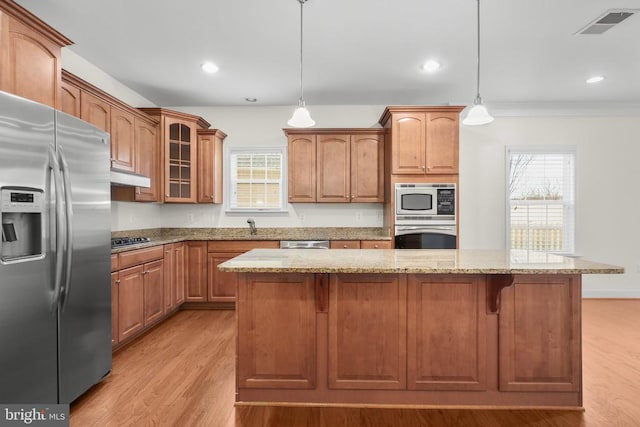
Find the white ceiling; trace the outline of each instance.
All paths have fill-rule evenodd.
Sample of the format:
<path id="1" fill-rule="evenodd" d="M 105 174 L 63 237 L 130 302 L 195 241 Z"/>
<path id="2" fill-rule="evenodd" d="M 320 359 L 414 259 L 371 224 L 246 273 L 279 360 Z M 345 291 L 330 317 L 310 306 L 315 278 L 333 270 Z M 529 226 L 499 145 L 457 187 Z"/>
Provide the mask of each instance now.
<path id="1" fill-rule="evenodd" d="M 70 49 L 159 106 L 295 105 L 299 96 L 299 4 L 297 0 L 136 0 L 15 0 L 75 42 Z M 476 91 L 476 0 L 309 0 L 304 7 L 304 84 L 306 105 L 334 105 L 471 104 Z M 573 35 L 608 9 L 640 9 L 640 0 L 481 0 L 481 40 L 482 48 L 481 93 L 486 105 L 637 105 L 640 101 L 640 12 L 602 35 Z M 443 63 L 440 71 L 431 75 L 420 70 L 421 63 L 433 57 Z M 221 67 L 216 75 L 205 75 L 198 66 L 207 59 Z M 598 73 L 607 76 L 601 84 L 587 85 L 585 79 Z M 257 97 L 257 104 L 246 103 L 245 97 Z"/>

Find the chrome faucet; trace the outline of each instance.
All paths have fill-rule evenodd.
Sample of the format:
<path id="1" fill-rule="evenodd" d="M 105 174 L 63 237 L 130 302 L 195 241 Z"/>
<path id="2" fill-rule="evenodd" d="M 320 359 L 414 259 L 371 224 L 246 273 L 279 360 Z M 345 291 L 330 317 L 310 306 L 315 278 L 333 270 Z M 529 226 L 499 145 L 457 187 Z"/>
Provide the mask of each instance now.
<path id="1" fill-rule="evenodd" d="M 250 234 L 252 235 L 256 235 L 257 233 L 257 229 L 255 225 L 255 221 L 253 219 L 249 218 L 247 221 L 248 225 L 249 223 L 250 230 Z"/>

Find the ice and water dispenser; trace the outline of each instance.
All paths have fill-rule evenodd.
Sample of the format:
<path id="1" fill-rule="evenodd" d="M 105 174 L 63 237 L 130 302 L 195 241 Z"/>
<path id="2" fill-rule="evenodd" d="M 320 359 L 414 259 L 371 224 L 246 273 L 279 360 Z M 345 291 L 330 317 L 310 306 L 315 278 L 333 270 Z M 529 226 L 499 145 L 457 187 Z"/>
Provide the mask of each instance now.
<path id="1" fill-rule="evenodd" d="M 32 257 L 37 257 L 43 254 L 42 221 L 45 205 L 43 190 L 33 188 L 15 187 L 1 187 L 0 192 L 0 206 L 2 230 L 2 238 L 0 244 L 0 260 L 4 262 L 10 262 Z"/>

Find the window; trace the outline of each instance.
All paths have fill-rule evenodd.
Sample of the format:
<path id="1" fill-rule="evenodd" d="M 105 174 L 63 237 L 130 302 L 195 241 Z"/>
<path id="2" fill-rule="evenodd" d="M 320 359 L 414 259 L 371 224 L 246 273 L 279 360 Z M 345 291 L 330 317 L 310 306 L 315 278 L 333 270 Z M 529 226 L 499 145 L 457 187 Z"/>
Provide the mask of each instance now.
<path id="1" fill-rule="evenodd" d="M 270 150 L 248 149 L 238 149 L 230 151 L 230 196 L 229 209 L 240 211 L 284 211 L 284 187 L 283 183 L 284 169 L 284 150 L 278 148 Z"/>
<path id="2" fill-rule="evenodd" d="M 575 245 L 575 160 L 576 154 L 574 148 L 551 148 L 507 147 L 507 191 L 508 205 L 507 232 L 508 248 L 513 250 L 555 252 L 573 254 Z"/>

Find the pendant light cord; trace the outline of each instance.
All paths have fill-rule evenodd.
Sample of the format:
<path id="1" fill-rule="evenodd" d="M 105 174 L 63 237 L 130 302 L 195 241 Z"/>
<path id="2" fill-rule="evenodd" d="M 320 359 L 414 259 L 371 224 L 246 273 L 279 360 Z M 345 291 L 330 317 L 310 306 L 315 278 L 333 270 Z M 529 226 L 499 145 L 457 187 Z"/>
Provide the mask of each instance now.
<path id="1" fill-rule="evenodd" d="M 300 91 L 299 106 L 304 106 L 303 89 L 303 6 L 306 0 L 298 0 L 300 4 Z"/>
<path id="2" fill-rule="evenodd" d="M 477 95 L 474 101 L 476 105 L 481 103 L 480 88 L 480 0 L 477 0 Z"/>

